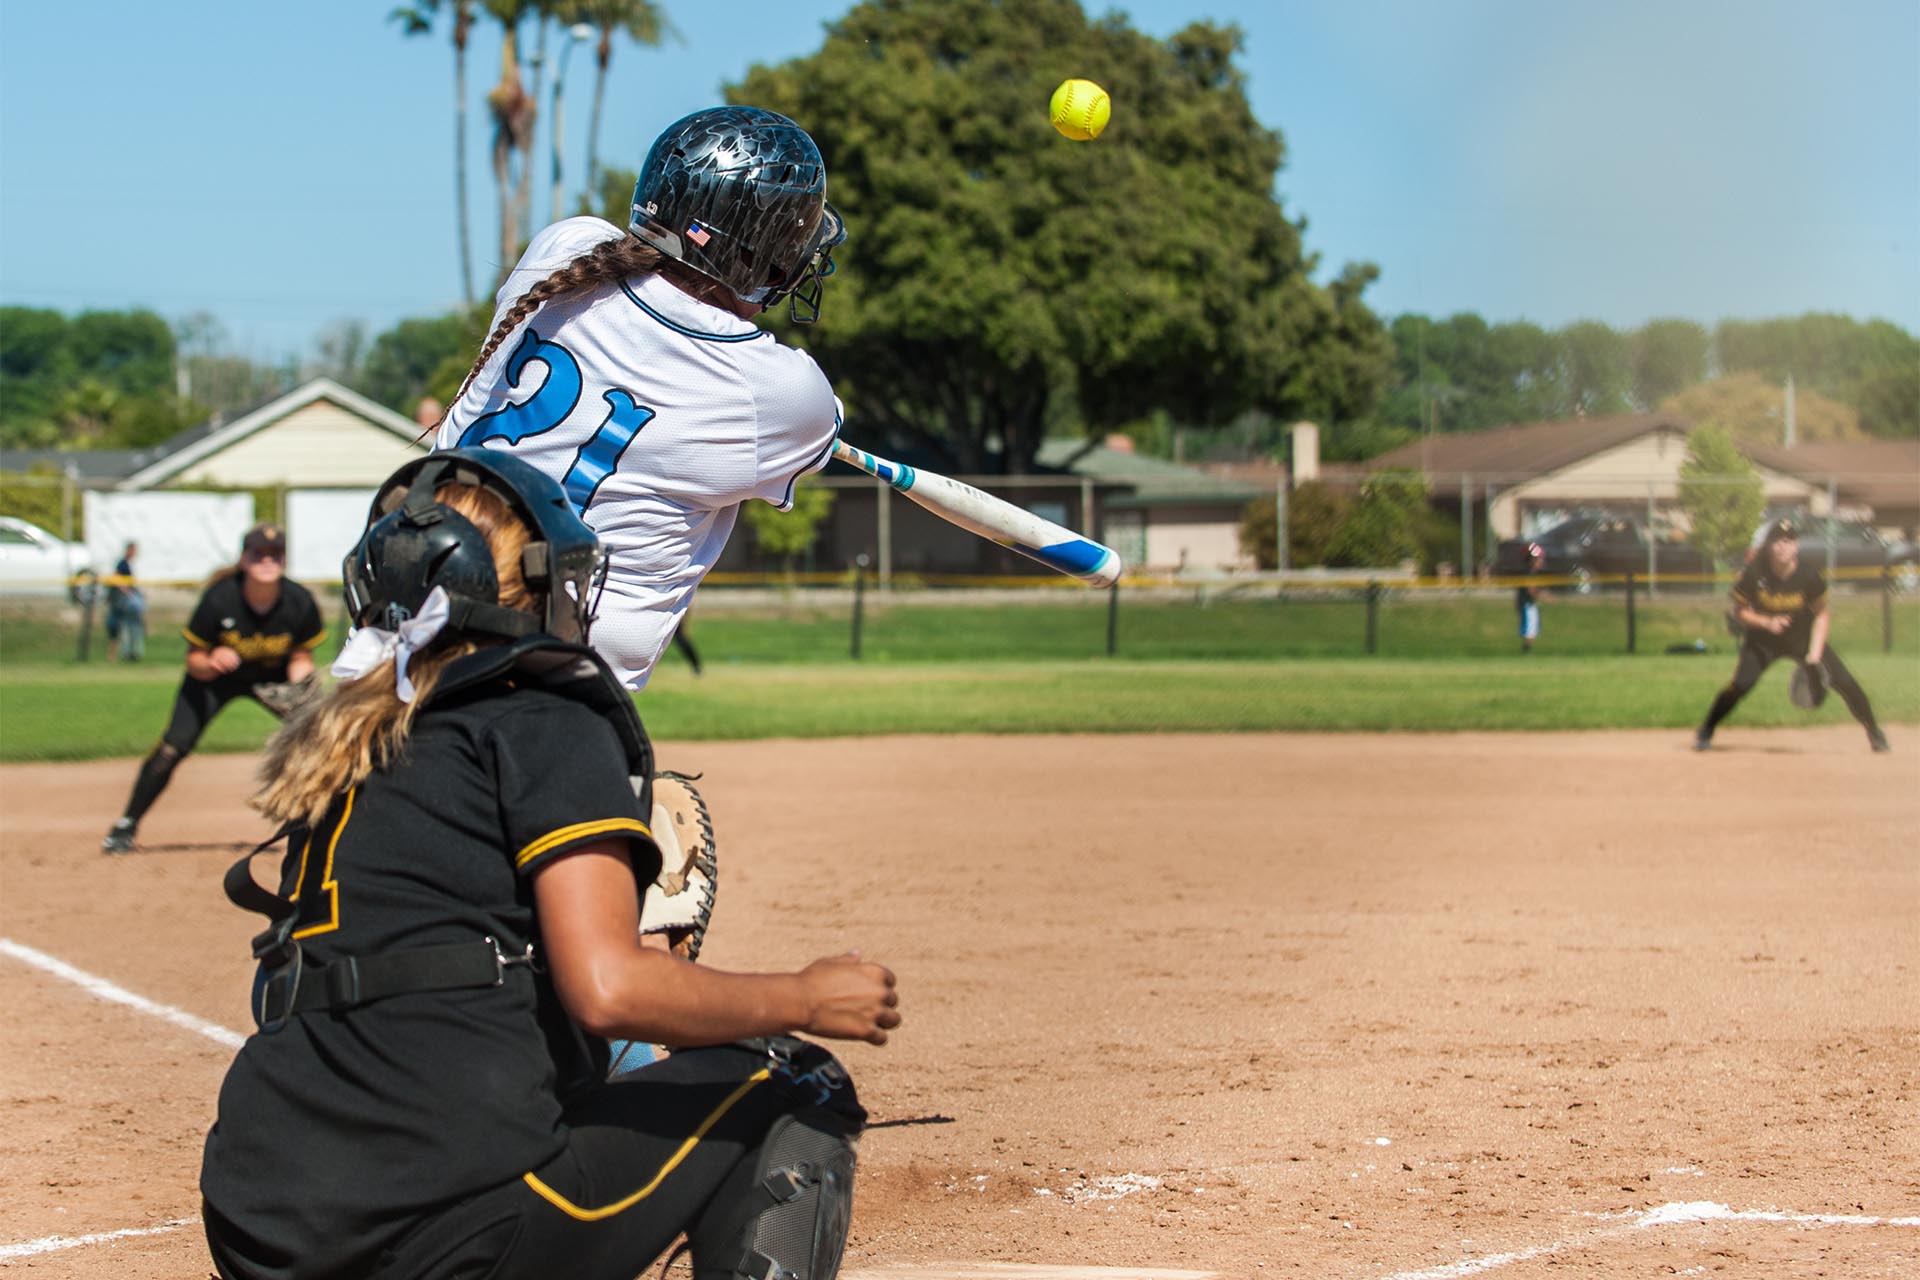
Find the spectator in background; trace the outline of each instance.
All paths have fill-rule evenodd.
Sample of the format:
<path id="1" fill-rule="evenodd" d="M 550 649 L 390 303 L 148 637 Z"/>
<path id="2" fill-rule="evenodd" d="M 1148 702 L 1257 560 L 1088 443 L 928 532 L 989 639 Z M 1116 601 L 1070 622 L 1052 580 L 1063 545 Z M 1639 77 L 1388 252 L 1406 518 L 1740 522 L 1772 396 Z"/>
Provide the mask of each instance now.
<path id="1" fill-rule="evenodd" d="M 134 561 L 138 553 L 137 543 L 129 540 L 108 581 L 106 627 L 108 660 L 140 661 L 144 655 L 146 601 L 135 580 Z"/>
<path id="2" fill-rule="evenodd" d="M 1518 629 L 1523 653 L 1530 653 L 1540 632 L 1540 616 L 1538 598 L 1540 590 L 1530 583 L 1525 583 L 1516 589 L 1516 607 L 1518 615 Z M 1526 572 L 1529 576 L 1541 573 L 1545 564 L 1545 551 L 1536 543 L 1529 546 L 1529 558 Z"/>

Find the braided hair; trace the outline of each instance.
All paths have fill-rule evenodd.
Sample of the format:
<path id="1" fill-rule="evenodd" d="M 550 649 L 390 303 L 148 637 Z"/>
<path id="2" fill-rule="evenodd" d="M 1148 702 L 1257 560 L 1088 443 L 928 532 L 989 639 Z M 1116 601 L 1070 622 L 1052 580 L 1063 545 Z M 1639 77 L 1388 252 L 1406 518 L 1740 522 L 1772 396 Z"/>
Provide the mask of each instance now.
<path id="1" fill-rule="evenodd" d="M 629 233 L 599 245 L 549 274 L 519 297 L 497 323 L 441 417 L 421 438 L 438 429 L 505 338 L 546 302 L 571 295 L 605 283 L 624 280 L 634 276 L 658 273 L 668 260 L 662 252 Z"/>

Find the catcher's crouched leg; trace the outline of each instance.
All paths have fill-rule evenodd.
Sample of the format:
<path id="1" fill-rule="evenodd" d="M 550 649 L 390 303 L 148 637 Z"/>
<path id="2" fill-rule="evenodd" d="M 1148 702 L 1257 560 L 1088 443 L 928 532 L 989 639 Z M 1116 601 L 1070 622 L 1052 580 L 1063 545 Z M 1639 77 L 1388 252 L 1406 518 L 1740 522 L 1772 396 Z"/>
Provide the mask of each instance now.
<path id="1" fill-rule="evenodd" d="M 691 783 L 699 776 L 660 770 L 649 780 L 633 779 L 636 795 L 646 796 L 650 785 L 652 804 L 650 826 L 662 855 L 661 870 L 651 885 L 646 887 L 641 905 L 641 935 L 662 935 L 674 953 L 690 961 L 697 960 L 712 914 L 717 894 L 717 854 L 711 817 L 703 798 Z M 657 1056 L 652 1046 L 624 1040 L 610 1042 L 610 1079 L 645 1066 Z"/>
<path id="2" fill-rule="evenodd" d="M 833 1280 L 838 1273 L 850 1227 L 857 1141 L 867 1119 L 847 1071 L 829 1051 L 812 1043 L 785 1036 L 760 1041 L 772 1062 L 769 1083 L 788 1099 L 790 1109 L 773 1122 L 752 1163 L 729 1180 L 688 1234 L 698 1268 L 731 1267 L 730 1276 Z"/>

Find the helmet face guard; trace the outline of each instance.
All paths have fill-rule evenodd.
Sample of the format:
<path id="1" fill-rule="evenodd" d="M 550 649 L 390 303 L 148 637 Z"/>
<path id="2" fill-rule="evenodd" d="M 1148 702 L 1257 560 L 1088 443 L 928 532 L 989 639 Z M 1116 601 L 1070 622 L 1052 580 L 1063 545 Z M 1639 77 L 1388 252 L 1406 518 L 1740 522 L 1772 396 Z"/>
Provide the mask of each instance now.
<path id="1" fill-rule="evenodd" d="M 641 170 L 634 193 L 629 231 L 673 259 L 721 284 L 745 303 L 768 307 L 791 295 L 794 320 L 805 323 L 818 318 L 822 280 L 832 273 L 831 250 L 846 239 L 843 221 L 825 199 L 825 166 L 814 140 L 792 120 L 773 112 L 751 107 L 718 107 L 694 113 L 670 125 L 655 142 Z"/>
<path id="2" fill-rule="evenodd" d="M 596 537 L 575 512 L 559 484 L 529 464 L 504 452 L 472 447 L 433 454 L 404 464 L 383 484 L 370 509 L 367 530 L 343 564 L 346 604 L 355 625 L 393 629 L 418 612 L 433 589 L 443 588 L 450 600 L 449 628 L 513 638 L 541 630 L 569 643 L 585 644 L 606 569 Z M 466 516 L 436 500 L 437 489 L 450 483 L 476 485 L 498 496 L 530 532 L 520 567 L 529 588 L 544 601 L 539 616 L 499 606 L 499 582 L 486 536 Z"/>

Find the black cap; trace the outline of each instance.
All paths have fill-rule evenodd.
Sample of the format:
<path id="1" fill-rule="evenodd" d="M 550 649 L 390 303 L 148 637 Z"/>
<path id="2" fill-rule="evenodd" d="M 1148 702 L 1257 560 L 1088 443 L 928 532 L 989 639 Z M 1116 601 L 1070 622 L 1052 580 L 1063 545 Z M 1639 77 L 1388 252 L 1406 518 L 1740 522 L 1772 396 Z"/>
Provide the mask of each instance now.
<path id="1" fill-rule="evenodd" d="M 1788 539 L 1797 541 L 1800 535 L 1798 523 L 1789 516 L 1778 519 L 1769 527 L 1763 540 L 1763 546 L 1768 546 L 1775 542 Z"/>
<path id="2" fill-rule="evenodd" d="M 259 555 L 270 554 L 284 556 L 286 549 L 285 531 L 279 526 L 270 522 L 262 522 L 249 529 L 243 539 L 243 554 Z"/>

